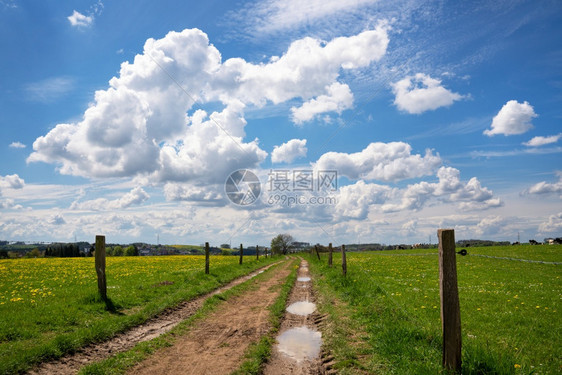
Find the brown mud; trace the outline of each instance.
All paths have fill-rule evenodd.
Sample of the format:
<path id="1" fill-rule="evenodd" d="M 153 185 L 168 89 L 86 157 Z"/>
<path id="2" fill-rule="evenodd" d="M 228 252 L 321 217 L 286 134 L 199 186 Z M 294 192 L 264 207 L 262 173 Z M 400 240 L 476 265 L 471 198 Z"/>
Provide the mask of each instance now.
<path id="1" fill-rule="evenodd" d="M 207 317 L 195 323 L 186 334 L 177 338 L 172 346 L 160 350 L 144 361 L 132 368 L 128 373 L 138 375 L 174 374 L 213 375 L 228 374 L 239 368 L 243 361 L 245 352 L 250 344 L 256 342 L 264 335 L 268 334 L 272 328 L 269 316 L 269 308 L 279 295 L 281 287 L 290 273 L 290 267 L 293 262 L 285 262 L 281 267 L 270 274 L 258 285 L 240 295 L 229 298 Z"/>

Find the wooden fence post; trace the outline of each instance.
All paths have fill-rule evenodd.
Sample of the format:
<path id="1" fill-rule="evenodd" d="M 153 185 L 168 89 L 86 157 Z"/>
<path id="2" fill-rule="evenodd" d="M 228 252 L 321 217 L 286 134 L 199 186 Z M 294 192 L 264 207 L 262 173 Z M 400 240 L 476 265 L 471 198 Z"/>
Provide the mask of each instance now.
<path id="1" fill-rule="evenodd" d="M 256 245 L 256 260 L 259 260 L 259 245 Z"/>
<path id="2" fill-rule="evenodd" d="M 446 370 L 455 371 L 460 373 L 462 365 L 461 354 L 461 348 L 462 344 L 461 339 L 460 304 L 459 302 L 456 263 L 455 244 L 454 229 L 438 229 L 439 249 L 439 278 L 442 328 L 443 334 L 443 358 L 442 365 Z"/>
<path id="3" fill-rule="evenodd" d="M 106 276 L 105 272 L 106 264 L 105 240 L 105 236 L 101 235 L 96 235 L 95 252 L 95 265 L 98 281 L 98 288 L 101 298 L 105 301 L 107 301 L 107 291 Z"/>
<path id="4" fill-rule="evenodd" d="M 244 245 L 240 244 L 240 253 L 239 264 L 241 265 L 243 262 L 243 246 Z"/>
<path id="5" fill-rule="evenodd" d="M 209 262 L 210 264 L 209 257 L 210 250 L 209 248 L 209 244 L 207 241 L 205 244 L 205 274 L 209 274 Z"/>
<path id="6" fill-rule="evenodd" d="M 345 245 L 342 244 L 341 246 L 342 260 L 342 268 L 343 276 L 346 276 L 347 274 L 347 269 L 346 254 Z"/>
<path id="7" fill-rule="evenodd" d="M 319 245 L 315 245 L 315 249 L 318 259 L 319 260 L 320 260 L 320 256 L 318 246 Z"/>
<path id="8" fill-rule="evenodd" d="M 329 250 L 328 265 L 331 267 L 333 264 L 332 260 L 333 256 L 333 252 L 332 243 L 329 243 Z"/>

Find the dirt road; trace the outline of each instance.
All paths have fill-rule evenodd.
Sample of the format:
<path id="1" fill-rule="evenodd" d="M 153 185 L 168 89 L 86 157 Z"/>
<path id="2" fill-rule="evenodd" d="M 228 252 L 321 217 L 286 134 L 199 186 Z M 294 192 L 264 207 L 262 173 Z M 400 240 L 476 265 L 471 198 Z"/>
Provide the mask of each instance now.
<path id="1" fill-rule="evenodd" d="M 162 374 L 191 374 L 196 375 L 213 374 L 228 374 L 237 369 L 241 365 L 245 351 L 251 343 L 256 342 L 271 329 L 268 307 L 272 304 L 279 295 L 280 287 L 285 281 L 290 272 L 290 267 L 294 262 L 285 261 L 279 268 L 270 272 L 261 283 L 240 295 L 228 299 L 206 318 L 199 321 L 183 336 L 177 339 L 172 347 L 162 349 L 130 370 L 129 374 L 151 375 Z"/>
<path id="2" fill-rule="evenodd" d="M 161 314 L 139 326 L 135 327 L 128 331 L 118 335 L 108 341 L 86 347 L 74 354 L 65 356 L 55 361 L 44 363 L 38 366 L 28 373 L 30 375 L 66 375 L 75 374 L 84 366 L 90 363 L 102 360 L 117 353 L 130 349 L 138 343 L 152 339 L 170 330 L 182 321 L 193 315 L 203 304 L 207 298 L 232 288 L 254 277 L 258 274 L 271 267 L 273 265 L 268 265 L 245 276 L 239 278 L 207 294 L 190 301 L 183 302 L 174 308 L 166 310 Z"/>

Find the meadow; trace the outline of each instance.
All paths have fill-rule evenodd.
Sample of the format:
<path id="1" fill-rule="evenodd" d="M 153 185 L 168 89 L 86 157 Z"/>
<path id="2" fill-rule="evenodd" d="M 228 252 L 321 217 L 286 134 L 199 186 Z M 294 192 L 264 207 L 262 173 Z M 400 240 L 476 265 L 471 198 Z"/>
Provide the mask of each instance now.
<path id="1" fill-rule="evenodd" d="M 139 324 L 167 308 L 211 290 L 272 261 L 264 258 L 246 257 L 242 266 L 238 264 L 238 257 L 211 256 L 211 271 L 209 275 L 204 274 L 205 256 L 162 256 L 158 257 L 108 257 L 106 268 L 109 304 L 105 303 L 98 297 L 94 258 L 49 258 L 0 260 L 0 373 L 22 373 L 34 364 L 72 352 L 89 343 L 104 340 L 118 332 Z"/>
<path id="2" fill-rule="evenodd" d="M 534 263 L 474 256 L 476 254 L 555 262 L 562 262 L 562 245 L 525 246 L 525 245 L 499 248 L 468 248 L 470 255 L 457 257 L 463 348 L 463 374 L 558 374 L 562 371 L 561 320 L 562 265 Z M 345 373 L 357 368 L 378 373 L 436 374 L 441 372 L 441 331 L 437 249 L 429 250 L 406 250 L 360 253 L 347 253 L 348 277 L 342 277 L 340 255 L 334 253 L 334 267 L 328 268 L 325 254 L 320 262 L 310 255 L 311 270 L 320 291 L 325 296 L 334 296 L 349 305 L 355 327 L 361 327 L 359 334 L 361 344 L 340 355 L 340 370 Z M 343 343 L 328 339 L 328 345 L 336 346 Z M 342 332 L 342 337 L 351 337 L 351 332 Z"/>

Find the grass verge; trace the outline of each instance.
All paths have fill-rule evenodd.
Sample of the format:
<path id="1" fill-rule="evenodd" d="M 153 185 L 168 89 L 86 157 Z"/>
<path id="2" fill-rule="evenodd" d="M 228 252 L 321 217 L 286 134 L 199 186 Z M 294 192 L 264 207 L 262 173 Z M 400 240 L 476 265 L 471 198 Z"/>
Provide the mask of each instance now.
<path id="1" fill-rule="evenodd" d="M 136 257 L 108 258 L 108 294 L 114 307 L 110 310 L 98 296 L 92 258 L 40 259 L 9 260 L 0 262 L 0 354 L 0 374 L 15 374 L 24 373 L 36 364 L 61 357 L 89 344 L 106 340 L 118 333 L 140 324 L 163 311 L 180 303 L 206 293 L 275 260 L 270 259 L 250 260 L 239 266 L 237 257 L 212 257 L 211 275 L 203 274 L 204 257 L 173 256 L 169 257 Z M 9 300 L 4 299 L 4 295 L 15 295 Z"/>
<path id="2" fill-rule="evenodd" d="M 436 255 L 418 256 L 389 256 L 391 252 L 348 253 L 348 278 L 342 277 L 340 260 L 334 257 L 334 268 L 327 267 L 325 255 L 320 262 L 314 257 L 309 257 L 310 268 L 324 295 L 329 295 L 349 306 L 348 316 L 360 330 L 361 343 L 366 346 L 339 357 L 341 369 L 350 371 L 364 367 L 368 373 L 398 373 L 432 374 L 441 373 L 441 332 L 439 306 L 438 259 Z M 559 339 L 561 328 L 556 319 L 560 305 L 559 292 L 562 285 L 559 265 L 527 263 L 508 260 L 473 257 L 457 257 L 463 343 L 463 374 L 558 374 L 560 370 L 559 360 L 562 350 Z M 519 255 L 517 247 L 511 247 L 512 257 L 529 255 L 524 247 Z M 543 254 L 536 252 L 533 257 L 540 260 Z M 545 256 L 550 258 L 552 254 L 549 248 Z M 352 330 L 342 335 L 354 336 Z"/>
<path id="3" fill-rule="evenodd" d="M 333 355 L 335 363 L 333 367 L 342 375 L 353 375 L 377 373 L 387 373 L 389 367 L 383 358 L 371 349 L 367 343 L 366 328 L 353 319 L 354 312 L 347 302 L 343 301 L 335 295 L 333 289 L 326 280 L 326 276 L 318 269 L 317 265 L 313 264 L 309 268 L 314 280 L 313 286 L 317 295 L 317 305 L 319 313 L 327 316 L 322 329 L 323 350 Z"/>

